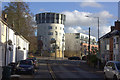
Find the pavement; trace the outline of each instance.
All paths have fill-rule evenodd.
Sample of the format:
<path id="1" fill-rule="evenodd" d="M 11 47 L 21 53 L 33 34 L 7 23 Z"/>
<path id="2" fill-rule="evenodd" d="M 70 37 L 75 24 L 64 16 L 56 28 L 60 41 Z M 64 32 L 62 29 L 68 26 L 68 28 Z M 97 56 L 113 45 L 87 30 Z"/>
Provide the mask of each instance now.
<path id="1" fill-rule="evenodd" d="M 101 69 L 95 68 L 87 64 L 87 62 L 83 63 L 80 63 L 79 66 L 80 68 L 86 71 L 94 73 L 98 75 L 100 75 L 105 76 L 103 74 L 103 72 L 104 74 L 103 69 Z"/>
<path id="2" fill-rule="evenodd" d="M 49 57 L 38 57 L 36 56 L 37 59 L 46 60 L 67 60 L 69 59 L 65 57 L 63 58 L 65 59 L 61 58 Z"/>
<path id="3" fill-rule="evenodd" d="M 2 67 L 0 67 L 0 80 L 2 79 Z"/>

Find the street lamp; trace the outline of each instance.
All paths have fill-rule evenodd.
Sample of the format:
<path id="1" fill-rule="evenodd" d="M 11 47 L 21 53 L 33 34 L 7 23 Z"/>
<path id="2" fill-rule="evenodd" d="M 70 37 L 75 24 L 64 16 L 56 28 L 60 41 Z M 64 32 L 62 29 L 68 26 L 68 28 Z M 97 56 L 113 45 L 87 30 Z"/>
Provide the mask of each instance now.
<path id="1" fill-rule="evenodd" d="M 100 52 L 99 49 L 100 48 L 99 41 L 99 17 L 95 17 L 87 16 L 85 17 L 97 18 L 98 26 L 98 54 Z"/>
<path id="2" fill-rule="evenodd" d="M 98 42 L 99 40 L 99 17 L 92 17 L 93 18 L 97 18 L 98 26 Z M 87 17 L 91 17 L 92 16 L 85 16 Z"/>

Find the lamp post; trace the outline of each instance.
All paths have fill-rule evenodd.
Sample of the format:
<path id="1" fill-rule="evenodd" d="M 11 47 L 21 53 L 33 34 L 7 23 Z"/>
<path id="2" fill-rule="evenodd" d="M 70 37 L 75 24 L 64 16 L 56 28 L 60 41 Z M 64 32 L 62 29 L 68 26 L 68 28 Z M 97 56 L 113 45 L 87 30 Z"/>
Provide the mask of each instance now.
<path id="1" fill-rule="evenodd" d="M 100 51 L 99 48 L 100 50 L 99 39 L 99 17 L 95 17 L 87 16 L 86 17 L 96 18 L 98 23 L 98 54 Z"/>
<path id="2" fill-rule="evenodd" d="M 57 51 L 56 53 L 57 48 L 56 50 L 57 45 L 56 44 L 57 40 L 57 36 L 58 34 L 56 30 L 55 33 L 56 37 L 55 48 L 55 60 L 57 57 Z"/>
<path id="3" fill-rule="evenodd" d="M 89 28 L 89 44 L 88 48 L 89 54 L 90 56 L 90 26 Z"/>
<path id="4" fill-rule="evenodd" d="M 99 40 L 99 17 L 92 17 L 93 18 L 97 18 L 98 26 L 98 42 Z M 85 16 L 87 17 L 91 17 L 92 16 Z"/>

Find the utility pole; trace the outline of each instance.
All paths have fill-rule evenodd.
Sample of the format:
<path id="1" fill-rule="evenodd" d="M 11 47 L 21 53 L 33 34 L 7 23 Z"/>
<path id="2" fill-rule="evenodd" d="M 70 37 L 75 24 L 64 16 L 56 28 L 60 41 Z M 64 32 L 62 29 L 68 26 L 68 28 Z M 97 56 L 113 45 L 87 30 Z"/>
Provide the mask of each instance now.
<path id="1" fill-rule="evenodd" d="M 97 17 L 98 21 L 98 43 L 99 41 L 99 17 Z"/>
<path id="2" fill-rule="evenodd" d="M 56 47 L 58 46 L 56 45 L 57 39 L 57 31 L 55 31 L 56 35 L 56 39 L 55 46 L 55 60 L 57 55 L 56 49 L 57 51 Z"/>
<path id="3" fill-rule="evenodd" d="M 6 26 L 6 39 L 5 52 L 5 67 L 7 65 L 6 58 L 7 60 L 7 55 L 6 57 L 7 53 L 7 37 L 8 33 L 7 32 L 8 30 Z M 7 14 L 5 14 L 5 18 L 4 19 L 6 23 L 7 21 Z"/>

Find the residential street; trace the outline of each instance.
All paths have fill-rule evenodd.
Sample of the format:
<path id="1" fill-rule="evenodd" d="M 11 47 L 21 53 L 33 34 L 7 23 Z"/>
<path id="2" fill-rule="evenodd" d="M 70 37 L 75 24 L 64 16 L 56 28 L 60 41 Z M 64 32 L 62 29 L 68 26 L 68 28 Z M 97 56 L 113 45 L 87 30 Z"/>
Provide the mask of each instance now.
<path id="1" fill-rule="evenodd" d="M 103 80 L 103 72 L 101 71 L 90 71 L 93 70 L 92 69 L 86 66 L 85 67 L 86 62 L 84 61 L 77 61 L 61 60 L 48 60 L 40 59 L 38 60 L 39 64 L 38 68 L 37 70 L 33 76 L 29 75 L 21 75 L 21 79 L 20 80 L 26 79 L 35 80 L 43 79 L 56 80 L 62 80 L 66 79 L 65 80 L 69 79 L 80 80 Z M 91 69 L 91 70 L 87 71 L 85 71 L 89 69 Z M 83 66 L 84 68 L 81 67 Z M 86 70 L 84 69 L 87 68 Z"/>

